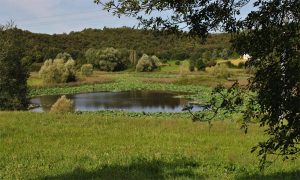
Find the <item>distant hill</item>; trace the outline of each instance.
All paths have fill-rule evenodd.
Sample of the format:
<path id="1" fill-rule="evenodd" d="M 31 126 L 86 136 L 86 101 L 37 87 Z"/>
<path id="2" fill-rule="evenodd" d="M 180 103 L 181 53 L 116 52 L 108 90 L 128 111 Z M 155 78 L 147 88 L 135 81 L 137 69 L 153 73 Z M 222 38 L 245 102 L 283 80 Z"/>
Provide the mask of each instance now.
<path id="1" fill-rule="evenodd" d="M 125 48 L 131 50 L 136 50 L 139 55 L 145 53 L 150 55 L 154 54 L 163 59 L 184 59 L 189 57 L 194 53 L 201 50 L 217 51 L 220 52 L 224 49 L 230 49 L 230 34 L 214 34 L 209 36 L 208 40 L 205 44 L 201 44 L 199 39 L 194 39 L 185 35 L 163 34 L 148 30 L 140 30 L 124 27 L 122 28 L 87 29 L 80 32 L 72 32 L 68 34 L 55 34 L 53 35 L 33 33 L 28 31 L 17 29 L 15 37 L 20 38 L 25 42 L 25 48 L 24 57 L 26 57 L 26 61 L 33 63 L 34 62 L 38 63 L 50 58 L 54 58 L 59 52 L 67 52 L 71 54 L 73 58 L 80 61 L 84 61 L 84 52 L 89 48 L 104 48 L 108 47 L 121 48 Z"/>

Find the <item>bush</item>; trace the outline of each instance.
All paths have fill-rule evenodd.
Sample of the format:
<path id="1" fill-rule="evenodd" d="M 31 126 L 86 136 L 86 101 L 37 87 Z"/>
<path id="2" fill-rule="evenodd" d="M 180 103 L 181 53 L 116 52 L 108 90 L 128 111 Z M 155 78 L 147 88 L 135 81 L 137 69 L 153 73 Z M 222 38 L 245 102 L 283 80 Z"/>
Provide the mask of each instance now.
<path id="1" fill-rule="evenodd" d="M 209 60 L 211 61 L 208 61 L 206 65 L 207 67 L 211 67 L 216 66 L 217 62 L 213 60 Z"/>
<path id="2" fill-rule="evenodd" d="M 162 64 L 158 58 L 159 57 L 154 56 L 150 57 L 148 55 L 144 54 L 140 59 L 138 62 L 138 64 L 136 66 L 136 70 L 139 72 L 149 72 L 159 68 Z"/>
<path id="3" fill-rule="evenodd" d="M 112 48 L 107 48 L 103 50 L 95 49 L 88 49 L 85 54 L 85 57 L 88 63 L 101 70 L 106 71 L 119 71 L 123 70 L 127 68 L 128 64 L 130 64 L 128 51 L 124 50 L 120 50 Z"/>
<path id="4" fill-rule="evenodd" d="M 43 65 L 43 63 L 35 63 L 31 64 L 30 68 L 30 72 L 39 72 L 39 71 Z"/>
<path id="5" fill-rule="evenodd" d="M 81 70 L 81 74 L 85 76 L 91 76 L 93 73 L 93 65 L 91 64 L 84 64 L 83 66 L 82 64 Z"/>
<path id="6" fill-rule="evenodd" d="M 52 60 L 50 59 L 45 61 L 39 72 L 40 77 L 47 83 L 64 83 L 74 81 L 76 80 L 76 76 L 75 61 L 72 59 L 70 59 L 65 63 L 64 59 L 56 59 Z"/>
<path id="7" fill-rule="evenodd" d="M 160 67 L 161 65 L 162 67 L 162 64 L 160 60 L 157 56 L 151 56 L 151 60 L 153 65 L 153 68 L 156 69 Z"/>
<path id="8" fill-rule="evenodd" d="M 224 64 L 219 64 L 215 66 L 212 70 L 212 74 L 217 77 L 220 78 L 224 78 L 226 79 L 232 76 L 232 75 L 228 69 L 228 67 Z"/>
<path id="9" fill-rule="evenodd" d="M 72 60 L 72 56 L 70 54 L 63 52 L 65 53 L 61 53 L 57 54 L 56 58 L 54 59 L 63 59 L 65 62 L 69 60 Z"/>
<path id="10" fill-rule="evenodd" d="M 239 62 L 238 67 L 239 68 L 245 68 L 245 62 Z"/>
<path id="11" fill-rule="evenodd" d="M 205 71 L 206 65 L 202 58 L 199 58 L 196 62 L 195 64 L 197 69 L 199 70 L 197 71 Z"/>
<path id="12" fill-rule="evenodd" d="M 195 66 L 193 65 L 189 65 L 189 71 L 193 72 L 195 70 Z"/>
<path id="13" fill-rule="evenodd" d="M 181 63 L 178 59 L 175 63 L 175 65 L 180 65 Z"/>
<path id="14" fill-rule="evenodd" d="M 180 52 L 177 52 L 173 53 L 172 58 L 173 59 L 180 60 L 184 60 L 189 58 L 189 54 L 185 52 L 181 52 L 183 51 L 181 49 Z"/>
<path id="15" fill-rule="evenodd" d="M 220 57 L 225 60 L 228 60 L 229 56 L 229 50 L 225 49 L 224 48 L 220 54 Z"/>
<path id="16" fill-rule="evenodd" d="M 50 112 L 55 113 L 61 113 L 74 112 L 74 104 L 72 100 L 68 99 L 67 99 L 65 95 L 61 96 L 52 106 Z"/>
<path id="17" fill-rule="evenodd" d="M 190 63 L 189 66 L 189 71 L 193 72 L 195 70 L 195 66 L 194 63 Z"/>

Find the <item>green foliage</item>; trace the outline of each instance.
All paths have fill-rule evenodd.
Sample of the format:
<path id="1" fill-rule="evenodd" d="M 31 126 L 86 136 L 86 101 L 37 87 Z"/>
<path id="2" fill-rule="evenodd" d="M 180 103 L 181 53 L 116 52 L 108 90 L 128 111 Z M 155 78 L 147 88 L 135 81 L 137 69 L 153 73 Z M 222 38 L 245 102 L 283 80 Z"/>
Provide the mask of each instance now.
<path id="1" fill-rule="evenodd" d="M 175 63 L 175 65 L 181 65 L 181 63 L 178 59 Z"/>
<path id="2" fill-rule="evenodd" d="M 39 71 L 43 65 L 43 63 L 32 63 L 30 67 L 30 72 L 39 72 Z"/>
<path id="3" fill-rule="evenodd" d="M 56 58 L 54 59 L 62 59 L 66 62 L 69 60 L 73 60 L 72 56 L 70 54 L 63 52 L 65 53 L 61 53 L 57 54 Z"/>
<path id="4" fill-rule="evenodd" d="M 50 59 L 45 61 L 39 72 L 40 77 L 42 78 L 45 83 L 62 83 L 71 82 L 76 80 L 76 74 L 75 61 L 72 59 L 67 60 L 67 62 L 64 61 L 64 59 L 56 59 L 52 60 Z"/>
<path id="5" fill-rule="evenodd" d="M 211 60 L 218 60 L 216 59 L 220 56 L 217 55 L 219 55 L 217 50 L 215 49 L 214 49 L 211 55 Z"/>
<path id="6" fill-rule="evenodd" d="M 136 66 L 136 70 L 139 72 L 149 72 L 154 70 L 158 68 L 162 65 L 159 59 L 157 58 L 159 57 L 153 56 L 149 57 L 148 55 L 144 54 L 140 59 L 138 62 L 138 64 Z"/>
<path id="7" fill-rule="evenodd" d="M 245 68 L 245 62 L 241 62 L 238 64 L 238 68 Z"/>
<path id="8" fill-rule="evenodd" d="M 67 99 L 65 95 L 61 96 L 52 106 L 50 112 L 53 113 L 65 113 L 74 112 L 74 104 L 72 100 L 68 99 Z"/>
<path id="9" fill-rule="evenodd" d="M 191 66 L 190 70 L 193 69 L 192 67 L 194 66 L 194 68 L 196 67 L 198 71 L 205 71 L 206 67 L 210 67 L 215 65 L 217 63 L 213 60 L 211 60 L 211 55 L 209 51 L 199 51 L 195 53 L 194 53 L 190 59 L 190 66 Z"/>
<path id="10" fill-rule="evenodd" d="M 174 51 L 171 57 L 172 59 L 181 60 L 185 60 L 189 58 L 191 56 L 189 54 L 182 49 L 176 51 L 178 51 L 177 53 L 175 50 L 175 53 Z"/>
<path id="11" fill-rule="evenodd" d="M 229 51 L 227 49 L 223 49 L 221 53 L 220 52 L 220 57 L 225 60 L 228 60 L 229 56 Z"/>
<path id="12" fill-rule="evenodd" d="M 209 60 L 211 61 L 208 61 L 206 65 L 208 66 L 206 67 L 211 67 L 216 66 L 217 62 L 213 60 Z"/>
<path id="13" fill-rule="evenodd" d="M 118 71 L 126 69 L 126 67 L 129 61 L 128 58 L 130 57 L 124 57 L 119 50 L 112 48 L 105 48 L 101 53 L 99 57 L 99 68 L 100 70 L 109 71 Z"/>
<path id="14" fill-rule="evenodd" d="M 195 71 L 195 65 L 193 63 L 189 63 L 189 71 L 191 72 Z"/>
<path id="15" fill-rule="evenodd" d="M 212 74 L 213 75 L 219 78 L 223 78 L 226 79 L 232 76 L 231 72 L 228 70 L 228 66 L 224 64 L 219 64 L 214 67 L 213 68 L 211 72 Z"/>
<path id="16" fill-rule="evenodd" d="M 21 59 L 21 52 L 22 42 L 18 41 L 14 36 L 15 29 L 0 29 L 0 110 L 25 110 L 28 104 L 26 96 L 27 92 L 27 82 L 28 74 L 24 66 L 22 66 Z"/>
<path id="17" fill-rule="evenodd" d="M 81 70 L 81 74 L 85 76 L 91 76 L 93 73 L 93 65 L 91 64 L 84 64 L 83 66 L 82 64 Z"/>
<path id="18" fill-rule="evenodd" d="M 107 47 L 113 47 L 120 50 L 125 48 L 129 50 L 135 50 L 139 58 L 143 53 L 151 55 L 156 54 L 161 60 L 180 59 L 186 59 L 191 56 L 193 52 L 204 49 L 206 50 L 223 49 L 230 46 L 230 34 L 215 34 L 210 36 L 205 44 L 200 43 L 200 40 L 196 38 L 190 38 L 184 33 L 176 35 L 160 32 L 148 30 L 141 30 L 123 27 L 124 28 L 114 28 L 94 29 L 86 29 L 80 32 L 75 32 L 67 34 L 57 34 L 53 35 L 41 34 L 37 34 L 17 29 L 13 32 L 13 36 L 21 41 L 24 45 L 24 52 L 20 58 L 27 57 L 31 58 L 31 63 L 42 63 L 48 59 L 55 59 L 58 53 L 63 52 L 67 52 L 76 60 L 76 64 L 80 66 L 87 63 L 93 64 L 97 68 L 93 62 L 88 62 L 85 58 L 86 51 L 90 48 L 99 49 L 103 49 Z"/>
<path id="19" fill-rule="evenodd" d="M 206 64 L 202 58 L 198 59 L 196 63 L 196 67 L 198 70 L 199 71 L 205 71 L 206 65 Z"/>
<path id="20" fill-rule="evenodd" d="M 88 49 L 85 54 L 85 56 L 87 60 L 87 62 L 93 65 L 99 69 L 105 71 L 120 71 L 126 69 L 129 63 L 129 53 L 128 55 L 127 51 L 123 51 L 113 48 L 107 48 L 102 50 L 98 49 Z"/>
<path id="21" fill-rule="evenodd" d="M 211 51 L 207 51 L 203 52 L 203 54 L 201 53 L 202 58 L 206 60 L 204 61 L 211 61 L 212 60 Z M 198 57 L 200 57 L 199 55 Z"/>
<path id="22" fill-rule="evenodd" d="M 92 64 L 93 66 L 97 65 L 98 68 L 98 59 L 97 59 L 99 55 L 100 51 L 92 48 L 89 48 L 85 53 L 85 58 L 88 64 Z"/>

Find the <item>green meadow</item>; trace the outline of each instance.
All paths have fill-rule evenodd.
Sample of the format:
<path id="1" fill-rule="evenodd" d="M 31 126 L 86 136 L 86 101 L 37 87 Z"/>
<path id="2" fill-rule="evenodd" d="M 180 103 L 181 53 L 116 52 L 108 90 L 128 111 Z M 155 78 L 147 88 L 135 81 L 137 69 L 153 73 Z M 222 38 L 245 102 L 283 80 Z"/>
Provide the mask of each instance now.
<path id="1" fill-rule="evenodd" d="M 266 169 L 265 173 L 260 173 L 257 166 L 258 162 L 256 155 L 250 153 L 250 149 L 259 141 L 264 139 L 263 130 L 256 124 L 251 125 L 248 134 L 244 134 L 238 122 L 227 120 L 214 122 L 210 132 L 206 123 L 192 122 L 186 114 L 175 114 L 171 115 L 130 113 L 114 112 L 106 112 L 59 115 L 48 113 L 10 112 L 0 112 L 0 155 L 1 179 L 296 179 L 300 178 L 299 166 L 300 160 L 283 162 L 279 159 Z"/>

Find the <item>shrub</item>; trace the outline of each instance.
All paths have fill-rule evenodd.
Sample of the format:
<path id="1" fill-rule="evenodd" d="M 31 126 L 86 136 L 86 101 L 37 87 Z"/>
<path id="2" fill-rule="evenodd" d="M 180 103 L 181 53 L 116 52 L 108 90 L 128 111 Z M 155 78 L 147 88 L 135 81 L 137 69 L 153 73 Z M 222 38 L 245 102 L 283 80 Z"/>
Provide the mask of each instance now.
<path id="1" fill-rule="evenodd" d="M 91 76 L 93 73 L 93 65 L 91 64 L 84 64 L 83 66 L 82 64 L 81 70 L 81 74 L 85 76 Z"/>
<path id="2" fill-rule="evenodd" d="M 136 70 L 139 72 L 149 72 L 154 70 L 160 67 L 162 64 L 159 59 L 155 56 L 149 57 L 148 55 L 144 54 L 140 59 L 138 62 L 138 64 L 136 66 Z"/>
<path id="3" fill-rule="evenodd" d="M 75 61 L 72 59 L 70 59 L 65 63 L 64 59 L 56 59 L 52 60 L 50 59 L 45 61 L 39 72 L 40 77 L 47 83 L 64 83 L 74 81 L 76 80 L 76 76 Z"/>
<path id="4" fill-rule="evenodd" d="M 229 54 L 229 50 L 225 49 L 224 48 L 220 54 L 220 57 L 225 60 L 228 60 Z"/>
<path id="5" fill-rule="evenodd" d="M 121 55 L 119 51 L 113 48 L 108 48 L 102 51 L 100 56 L 99 57 L 99 69 L 105 71 L 115 71 L 116 68 L 117 70 L 118 63 L 121 63 L 118 61 L 121 61 Z"/>
<path id="6" fill-rule="evenodd" d="M 90 64 L 92 64 L 95 68 L 95 66 L 98 67 L 98 58 L 97 60 L 98 56 L 99 50 L 93 49 L 94 48 L 89 48 L 89 49 L 85 51 L 85 58 L 87 63 Z"/>
<path id="7" fill-rule="evenodd" d="M 217 77 L 220 78 L 224 78 L 226 79 L 232 76 L 232 75 L 228 69 L 228 67 L 224 64 L 219 64 L 215 66 L 212 70 L 212 74 Z"/>
<path id="8" fill-rule="evenodd" d="M 216 66 L 217 62 L 213 60 L 209 60 L 211 61 L 208 61 L 206 65 L 207 67 L 211 67 Z"/>
<path id="9" fill-rule="evenodd" d="M 178 59 L 175 63 L 175 65 L 180 65 L 181 63 Z"/>
<path id="10" fill-rule="evenodd" d="M 30 68 L 30 72 L 39 72 L 39 71 L 43 65 L 43 63 L 35 63 L 31 64 Z"/>
<path id="11" fill-rule="evenodd" d="M 217 49 L 214 49 L 212 53 L 211 54 L 211 60 L 217 60 L 218 56 L 218 52 Z"/>
<path id="12" fill-rule="evenodd" d="M 156 69 L 160 67 L 161 65 L 162 67 L 162 64 L 160 60 L 157 56 L 151 56 L 151 60 L 153 65 L 153 68 Z"/>
<path id="13" fill-rule="evenodd" d="M 189 58 L 189 54 L 185 52 L 182 52 L 182 50 L 178 50 L 180 51 L 178 52 L 173 53 L 172 58 L 173 59 L 180 60 L 184 60 Z"/>
<path id="14" fill-rule="evenodd" d="M 106 71 L 118 71 L 123 70 L 127 68 L 128 64 L 130 64 L 128 51 L 124 50 L 120 50 L 112 48 L 107 48 L 103 50 L 95 49 L 88 49 L 85 54 L 86 59 L 89 64 L 91 64 L 101 70 Z"/>
<path id="15" fill-rule="evenodd" d="M 61 113 L 74 112 L 74 104 L 72 100 L 68 99 L 67 99 L 65 95 L 61 96 L 52 106 L 50 112 L 57 113 Z"/>
<path id="16" fill-rule="evenodd" d="M 239 62 L 238 67 L 239 68 L 245 68 L 245 62 Z"/>
<path id="17" fill-rule="evenodd" d="M 193 65 L 189 65 L 189 71 L 193 72 L 195 70 L 195 66 Z"/>
<path id="18" fill-rule="evenodd" d="M 202 55 L 202 58 L 206 61 L 208 62 L 209 61 L 213 59 L 211 57 L 212 55 L 211 51 L 207 51 L 209 50 L 205 51 Z"/>
<path id="19" fill-rule="evenodd" d="M 200 59 L 197 59 L 196 64 L 195 62 L 196 67 L 198 70 L 199 71 L 205 71 L 206 65 L 202 58 L 198 58 Z"/>
<path id="20" fill-rule="evenodd" d="M 76 81 L 76 72 L 75 61 L 73 59 L 69 59 L 65 64 L 64 66 L 66 70 L 65 71 L 66 74 L 65 75 L 67 78 L 66 82 L 69 82 Z"/>
<path id="21" fill-rule="evenodd" d="M 70 54 L 63 52 L 65 53 L 61 53 L 57 54 L 56 58 L 54 59 L 63 59 L 65 62 L 69 60 L 72 60 L 72 56 Z"/>

